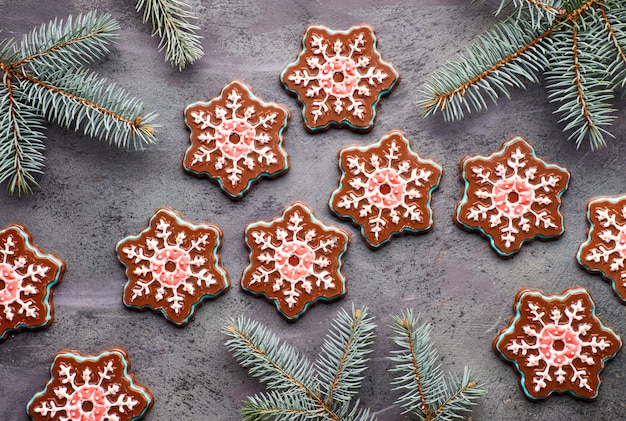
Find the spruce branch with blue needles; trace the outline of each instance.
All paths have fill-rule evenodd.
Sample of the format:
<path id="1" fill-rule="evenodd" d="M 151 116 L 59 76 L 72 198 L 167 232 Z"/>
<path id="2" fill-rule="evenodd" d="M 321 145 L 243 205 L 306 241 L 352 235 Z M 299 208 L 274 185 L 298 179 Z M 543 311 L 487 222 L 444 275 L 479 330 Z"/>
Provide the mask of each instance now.
<path id="1" fill-rule="evenodd" d="M 157 115 L 150 113 L 142 116 L 143 103 L 109 83 L 84 66 L 98 61 L 109 52 L 108 44 L 114 40 L 119 26 L 109 14 L 97 15 L 92 12 L 62 21 L 56 19 L 31 31 L 19 42 L 9 38 L 0 42 L 0 183 L 7 182 L 7 189 L 12 194 L 29 194 L 37 185 L 36 176 L 43 173 L 44 163 L 44 121 L 54 122 L 65 128 L 81 131 L 88 136 L 105 140 L 119 147 L 131 147 L 138 148 L 155 142 L 153 121 Z"/>
<path id="2" fill-rule="evenodd" d="M 192 64 L 204 55 L 200 41 L 201 37 L 194 33 L 199 27 L 189 22 L 190 19 L 197 19 L 191 11 L 190 6 L 183 0 L 138 0 L 136 6 L 138 12 L 143 11 L 143 22 L 151 21 L 153 31 L 152 36 L 157 36 L 161 38 L 159 49 L 165 51 L 166 60 L 181 71 L 187 64 Z"/>
<path id="3" fill-rule="evenodd" d="M 471 112 L 486 109 L 488 100 L 495 102 L 503 96 L 510 98 L 510 88 L 523 88 L 527 82 L 538 82 L 540 73 L 544 75 L 549 100 L 554 103 L 564 130 L 579 148 L 586 138 L 593 151 L 605 145 L 608 137 L 613 137 L 608 128 L 617 117 L 613 105 L 617 90 L 626 86 L 626 2 L 622 0 L 501 0 L 497 14 L 513 9 L 508 18 L 482 36 L 453 62 L 449 62 L 436 71 L 423 87 L 418 103 L 426 117 L 441 112 L 446 121 L 458 120 Z"/>
<path id="4" fill-rule="evenodd" d="M 419 324 L 419 318 L 410 310 L 406 310 L 399 316 L 394 317 L 393 329 L 395 334 L 391 339 L 397 345 L 398 349 L 393 350 L 390 359 L 395 364 L 390 371 L 398 374 L 392 384 L 395 390 L 403 391 L 401 395 L 396 401 L 406 412 L 414 415 L 421 421 L 442 421 L 463 418 L 463 413 L 467 413 L 480 397 L 486 393 L 471 377 L 469 369 L 465 368 L 461 379 L 452 374 L 447 378 L 441 368 L 437 351 L 433 346 L 430 334 L 432 327 L 428 324 Z"/>

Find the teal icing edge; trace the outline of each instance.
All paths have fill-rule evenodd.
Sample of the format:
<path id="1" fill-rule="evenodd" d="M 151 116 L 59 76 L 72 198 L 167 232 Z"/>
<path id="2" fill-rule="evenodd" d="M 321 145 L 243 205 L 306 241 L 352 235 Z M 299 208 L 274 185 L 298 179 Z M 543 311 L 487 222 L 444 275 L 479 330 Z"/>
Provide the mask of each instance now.
<path id="1" fill-rule="evenodd" d="M 124 266 L 126 279 L 123 290 L 123 298 L 126 294 L 127 290 L 130 286 L 129 273 L 130 268 L 122 261 L 120 250 L 122 244 L 129 240 L 136 240 L 149 231 L 153 221 L 162 213 L 166 213 L 175 218 L 177 223 L 185 226 L 195 231 L 199 229 L 209 229 L 215 233 L 216 241 L 216 245 L 212 252 L 215 259 L 215 267 L 222 277 L 224 283 L 224 287 L 213 294 L 206 294 L 198 298 L 191 306 L 190 313 L 182 322 L 178 322 L 168 317 L 166 310 L 161 307 L 155 307 L 148 305 L 139 306 L 123 302 L 126 307 L 137 310 L 149 310 L 160 313 L 165 319 L 177 326 L 182 327 L 189 323 L 194 316 L 197 309 L 205 300 L 215 298 L 223 294 L 229 290 L 230 286 L 229 278 L 226 270 L 222 267 L 218 252 L 221 246 L 221 235 L 220 231 L 210 224 L 193 224 L 183 219 L 181 215 L 171 209 L 162 207 L 158 209 L 149 221 L 148 227 L 142 230 L 139 234 L 126 236 L 117 243 L 116 250 L 118 261 Z"/>
<path id="2" fill-rule="evenodd" d="M 232 199 L 238 200 L 244 197 L 253 186 L 263 178 L 274 178 L 286 173 L 289 169 L 289 157 L 283 145 L 284 141 L 283 132 L 287 129 L 290 116 L 290 112 L 284 105 L 274 102 L 265 101 L 255 95 L 250 87 L 246 84 L 237 80 L 233 80 L 223 87 L 218 97 L 214 98 L 207 102 L 203 101 L 197 101 L 186 106 L 183 115 L 185 124 L 189 131 L 188 139 L 190 143 L 185 152 L 183 159 L 183 169 L 188 173 L 198 177 L 205 177 L 218 184 L 221 190 Z M 277 147 L 281 154 L 284 163 L 284 167 L 274 172 L 262 172 L 257 176 L 248 180 L 246 187 L 237 194 L 233 194 L 224 187 L 224 183 L 220 177 L 216 177 L 205 171 L 196 171 L 185 166 L 184 163 L 190 153 L 193 146 L 193 142 L 191 138 L 193 133 L 193 129 L 187 118 L 187 110 L 195 106 L 210 107 L 214 102 L 223 97 L 227 89 L 231 88 L 235 84 L 240 85 L 244 90 L 250 99 L 258 102 L 265 107 L 273 106 L 282 109 L 285 113 L 281 127 L 278 133 L 278 143 Z"/>
<path id="3" fill-rule="evenodd" d="M 365 132 L 371 130 L 377 116 L 377 107 L 383 96 L 389 94 L 399 82 L 400 74 L 392 64 L 384 60 L 377 48 L 377 38 L 374 29 L 369 25 L 356 25 L 347 30 L 333 30 L 321 25 L 309 25 L 306 30 L 302 38 L 302 49 L 295 61 L 287 65 L 280 74 L 279 78 L 282 85 L 285 90 L 296 98 L 302 109 L 301 114 L 305 127 L 312 133 L 325 131 L 332 127 L 347 127 L 351 130 Z M 325 31 L 331 35 L 338 34 L 346 35 L 355 28 L 367 28 L 371 33 L 373 42 L 372 47 L 373 52 L 377 55 L 380 62 L 388 66 L 392 71 L 394 75 L 394 79 L 389 88 L 379 92 L 376 99 L 372 104 L 372 116 L 369 121 L 363 125 L 355 125 L 350 123 L 346 118 L 339 121 L 331 121 L 322 126 L 310 126 L 306 120 L 307 108 L 298 91 L 290 89 L 287 85 L 284 78 L 287 72 L 297 66 L 303 56 L 308 49 L 306 42 L 309 32 L 313 29 L 319 29 Z"/>
<path id="4" fill-rule="evenodd" d="M 249 224 L 245 230 L 245 243 L 249 250 L 249 264 L 245 267 L 241 278 L 240 285 L 242 290 L 254 296 L 263 297 L 265 300 L 274 304 L 278 312 L 286 319 L 290 321 L 296 321 L 312 306 L 320 302 L 333 302 L 345 296 L 347 292 L 346 278 L 342 271 L 343 261 L 343 256 L 348 249 L 350 236 L 342 229 L 325 224 L 315 216 L 310 207 L 305 203 L 300 201 L 296 201 L 285 208 L 278 219 L 267 221 L 260 221 Z M 249 231 L 260 226 L 269 228 L 275 223 L 284 221 L 288 212 L 295 207 L 299 207 L 308 214 L 312 221 L 320 225 L 325 232 L 333 233 L 344 237 L 344 246 L 337 259 L 338 263 L 337 271 L 342 285 L 342 291 L 334 297 L 318 297 L 312 301 L 306 303 L 301 311 L 292 317 L 287 316 L 280 308 L 277 299 L 271 298 L 266 294 L 262 292 L 257 292 L 247 288 L 243 284 L 243 280 L 252 268 L 253 248 L 249 241 L 250 236 Z"/>
<path id="5" fill-rule="evenodd" d="M 365 226 L 349 215 L 343 215 L 332 206 L 335 197 L 342 189 L 346 173 L 341 165 L 338 166 L 341 172 L 338 188 L 333 191 L 329 200 L 328 205 L 333 214 L 341 219 L 348 220 L 359 229 L 362 237 L 370 247 L 377 249 L 385 245 L 391 241 L 394 236 L 402 235 L 404 233 L 424 233 L 430 231 L 434 224 L 434 213 L 431 206 L 433 192 L 439 187 L 443 174 L 443 167 L 439 164 L 431 159 L 423 158 L 416 152 L 412 150 L 409 140 L 401 131 L 394 130 L 387 133 L 376 142 L 372 144 L 363 146 L 354 146 L 343 148 L 340 153 L 339 161 L 342 162 L 344 154 L 353 151 L 366 152 L 369 147 L 378 147 L 391 136 L 398 135 L 405 143 L 409 153 L 417 155 L 419 162 L 429 164 L 438 168 L 439 172 L 436 182 L 427 192 L 428 198 L 426 205 L 429 217 L 429 222 L 428 226 L 422 229 L 414 229 L 405 227 L 397 231 L 392 232 L 388 238 L 376 244 L 371 243 L 365 234 Z"/>
<path id="6" fill-rule="evenodd" d="M 537 157 L 535 148 L 524 138 L 520 136 L 515 136 L 507 141 L 502 145 L 501 149 L 489 155 L 485 156 L 479 155 L 463 160 L 463 168 L 461 176 L 464 182 L 464 187 L 463 196 L 456 208 L 454 216 L 455 222 L 468 231 L 479 231 L 483 237 L 488 239 L 493 250 L 499 255 L 506 258 L 514 255 L 520 251 L 525 244 L 531 242 L 536 239 L 545 240 L 555 239 L 563 235 L 565 231 L 564 215 L 561 210 L 561 198 L 565 193 L 569 187 L 571 176 L 569 170 L 556 164 L 547 162 Z M 548 168 L 555 168 L 564 172 L 567 176 L 567 180 L 563 189 L 556 195 L 559 202 L 557 208 L 557 212 L 563 222 L 561 230 L 557 233 L 548 236 L 536 234 L 529 238 L 523 239 L 518 248 L 507 252 L 501 250 L 496 246 L 494 237 L 479 226 L 471 226 L 459 221 L 461 209 L 469 200 L 467 193 L 470 184 L 466 175 L 467 173 L 466 168 L 469 162 L 479 159 L 488 159 L 494 156 L 502 156 L 510 144 L 520 140 L 523 141 L 531 149 L 533 158 L 539 161 Z"/>
<path id="7" fill-rule="evenodd" d="M 65 262 L 54 254 L 45 253 L 37 246 L 31 242 L 29 234 L 23 230 L 22 226 L 16 225 L 11 225 L 0 231 L 0 235 L 11 229 L 16 230 L 23 240 L 27 249 L 31 251 L 39 258 L 45 259 L 52 262 L 56 267 L 56 273 L 53 280 L 48 283 L 46 287 L 46 292 L 43 300 L 43 304 L 46 312 L 46 316 L 43 323 L 35 325 L 24 323 L 20 323 L 13 328 L 5 329 L 0 335 L 0 341 L 4 340 L 10 333 L 25 329 L 37 329 L 46 327 L 53 322 L 52 292 L 52 288 L 56 286 L 61 281 L 65 268 Z"/>

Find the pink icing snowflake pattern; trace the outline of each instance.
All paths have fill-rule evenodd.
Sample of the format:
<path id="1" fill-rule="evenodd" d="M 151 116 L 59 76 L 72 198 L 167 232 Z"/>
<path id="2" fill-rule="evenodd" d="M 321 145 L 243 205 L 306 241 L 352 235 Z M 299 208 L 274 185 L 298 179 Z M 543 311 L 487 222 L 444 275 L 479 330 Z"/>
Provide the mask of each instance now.
<path id="1" fill-rule="evenodd" d="M 626 304 L 626 269 L 624 265 L 626 257 L 626 195 L 617 197 L 602 197 L 591 200 L 587 206 L 587 216 L 590 226 L 587 240 L 581 244 L 577 256 L 578 263 L 589 272 L 601 273 L 602 277 L 610 281 L 615 292 L 622 302 Z"/>
<path id="2" fill-rule="evenodd" d="M 609 328 L 603 325 L 601 320 L 595 314 L 595 305 L 586 289 L 578 287 L 569 289 L 558 295 L 545 295 L 539 291 L 526 289 L 519 291 L 514 308 L 515 315 L 507 328 L 502 329 L 494 341 L 494 347 L 504 359 L 514 364 L 521 376 L 521 385 L 526 395 L 532 399 L 544 398 L 555 392 L 569 392 L 580 398 L 591 399 L 597 396 L 600 383 L 600 372 L 604 367 L 606 361 L 614 357 L 621 347 L 621 338 Z"/>
<path id="3" fill-rule="evenodd" d="M 187 150 L 183 162 L 184 169 L 195 175 L 205 175 L 218 182 L 224 192 L 234 199 L 238 199 L 247 193 L 251 186 L 262 177 L 274 177 L 288 171 L 288 156 L 282 145 L 284 131 L 288 125 L 289 111 L 280 104 L 263 102 L 253 94 L 251 88 L 242 82 L 233 81 L 224 87 L 219 97 L 212 99 L 209 103 L 197 102 L 185 108 L 185 121 L 191 132 L 190 138 L 191 144 Z"/>
<path id="4" fill-rule="evenodd" d="M 379 142 L 365 147 L 350 147 L 341 149 L 339 163 L 342 174 L 339 187 L 332 194 L 329 203 L 331 210 L 340 217 L 348 218 L 361 228 L 361 233 L 371 247 L 378 247 L 388 242 L 392 236 L 406 231 L 413 232 L 422 232 L 431 229 L 433 220 L 430 205 L 432 193 L 438 186 L 443 170 L 441 166 L 430 160 L 423 159 L 411 150 L 409 141 L 400 131 L 391 131 L 382 137 Z"/>
<path id="5" fill-rule="evenodd" d="M 0 231 L 0 340 L 5 339 L 9 332 L 23 328 L 39 328 L 48 326 L 53 320 L 52 288 L 61 281 L 65 268 L 65 262 L 56 255 L 49 253 L 44 253 L 32 243 L 30 233 L 22 225 L 12 225 Z"/>
<path id="6" fill-rule="evenodd" d="M 399 79 L 399 74 L 391 64 L 384 62 L 376 47 L 376 39 L 373 28 L 367 25 L 354 26 L 347 31 L 333 31 L 319 25 L 311 25 L 306 29 L 303 40 L 303 50 L 296 61 L 285 68 L 281 74 L 280 79 L 288 92 L 296 95 L 303 108 L 303 115 L 305 126 L 310 131 L 325 130 L 331 125 L 345 125 L 353 129 L 366 131 L 372 128 L 376 114 L 375 110 L 381 96 L 392 91 Z"/>
<path id="7" fill-rule="evenodd" d="M 74 351 L 60 352 L 55 358 L 51 371 L 52 376 L 45 389 L 34 396 L 27 406 L 27 411 L 34 420 L 99 421 L 127 421 L 140 419 L 152 405 L 153 398 L 150 392 L 142 385 L 135 383 L 134 378 L 129 372 L 130 363 L 126 351 L 120 348 L 115 348 L 104 351 L 98 355 L 83 355 Z"/>
<path id="8" fill-rule="evenodd" d="M 466 157 L 461 163 L 461 177 L 465 182 L 464 196 L 458 205 L 455 217 L 457 223 L 470 230 L 477 230 L 490 239 L 492 247 L 501 257 L 507 257 L 519 251 L 523 243 L 536 238 L 547 239 L 559 237 L 564 231 L 563 216 L 560 210 L 561 198 L 568 186 L 570 175 L 566 169 L 537 158 L 534 149 L 526 140 L 520 137 L 516 137 L 504 143 L 502 150 L 487 156 Z"/>
<path id="9" fill-rule="evenodd" d="M 285 209 L 282 216 L 270 222 L 259 222 L 251 224 L 246 228 L 246 242 L 250 250 L 250 263 L 243 273 L 241 284 L 243 290 L 256 295 L 261 295 L 274 301 L 280 313 L 288 319 L 295 320 L 306 311 L 309 306 L 320 300 L 330 301 L 341 297 L 346 293 L 345 279 L 341 271 L 342 257 L 346 250 L 349 242 L 349 236 L 344 230 L 322 224 L 314 215 L 311 209 L 305 203 L 295 202 Z"/>
<path id="10" fill-rule="evenodd" d="M 210 224 L 194 225 L 186 221 L 176 212 L 167 208 L 160 208 L 152 218 L 149 227 L 136 236 L 129 236 L 120 241 L 117 246 L 118 259 L 126 268 L 128 281 L 124 289 L 124 303 L 131 308 L 149 308 L 160 311 L 167 319 L 178 325 L 184 325 L 193 317 L 196 306 L 207 298 L 213 298 L 226 291 L 229 286 L 227 272 L 221 267 L 217 253 L 221 245 L 222 234 L 220 228 Z"/>

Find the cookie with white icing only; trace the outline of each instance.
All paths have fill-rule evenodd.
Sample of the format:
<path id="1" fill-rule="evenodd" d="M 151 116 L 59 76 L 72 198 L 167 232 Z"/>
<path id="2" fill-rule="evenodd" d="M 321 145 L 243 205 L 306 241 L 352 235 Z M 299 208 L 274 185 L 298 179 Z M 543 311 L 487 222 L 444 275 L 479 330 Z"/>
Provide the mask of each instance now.
<path id="1" fill-rule="evenodd" d="M 302 42 L 302 50 L 299 54 L 296 61 L 288 65 L 281 73 L 280 80 L 287 92 L 295 96 L 302 107 L 302 115 L 306 129 L 311 132 L 323 131 L 331 127 L 345 127 L 357 131 L 368 131 L 372 129 L 376 116 L 377 108 L 382 96 L 391 92 L 399 81 L 400 75 L 392 65 L 384 61 L 377 48 L 377 39 L 373 28 L 368 25 L 355 26 L 345 31 L 335 31 L 321 25 L 310 25 L 305 30 Z"/>
<path id="2" fill-rule="evenodd" d="M 283 146 L 283 132 L 287 128 L 290 115 L 289 111 L 285 106 L 272 102 L 266 102 L 256 96 L 248 85 L 235 79 L 227 84 L 222 90 L 219 96 L 207 102 L 196 102 L 186 107 L 184 112 L 185 122 L 190 131 L 190 145 L 186 151 L 183 161 L 183 168 L 188 173 L 215 181 L 231 199 L 241 199 L 261 178 L 274 178 L 287 172 L 289 168 L 288 154 Z"/>
<path id="3" fill-rule="evenodd" d="M 27 228 L 19 224 L 14 224 L 0 230 L 0 341 L 6 339 L 9 333 L 25 329 L 45 328 L 53 322 L 54 318 L 53 288 L 61 281 L 66 267 L 65 261 L 55 254 L 42 251 L 38 246 L 34 244 L 30 233 Z"/>
<path id="4" fill-rule="evenodd" d="M 587 289 L 580 287 L 566 289 L 562 294 L 545 294 L 539 290 L 523 289 L 518 292 L 513 308 L 514 314 L 507 327 L 503 328 L 494 339 L 493 346 L 495 351 L 506 361 L 512 364 L 520 375 L 520 384 L 526 396 L 531 400 L 543 399 L 554 393 L 569 393 L 575 397 L 585 399 L 593 399 L 597 397 L 601 381 L 600 376 L 606 362 L 614 357 L 622 346 L 622 339 L 609 327 L 605 326 L 596 314 L 595 305 Z"/>
<path id="5" fill-rule="evenodd" d="M 412 150 L 409 141 L 401 131 L 395 130 L 387 133 L 376 143 L 365 146 L 354 146 L 342 148 L 339 154 L 339 165 L 341 172 L 339 186 L 332 194 L 329 201 L 329 207 L 339 217 L 348 219 L 361 230 L 362 235 L 370 247 L 377 248 L 389 242 L 392 237 L 406 232 L 417 233 L 429 231 L 433 225 L 433 214 L 431 206 L 432 192 L 438 187 L 444 169 L 432 160 L 424 159 Z"/>
<path id="6" fill-rule="evenodd" d="M 463 198 L 458 202 L 454 218 L 456 222 L 465 229 L 479 232 L 489 240 L 492 247 L 500 257 L 510 257 L 519 251 L 523 244 L 537 238 L 544 240 L 559 238 L 564 232 L 565 228 L 561 211 L 561 197 L 568 188 L 570 177 L 569 171 L 562 167 L 538 158 L 533 147 L 522 137 L 517 136 L 505 142 L 500 150 L 487 156 L 474 155 L 464 158 L 460 164 L 460 176 L 464 184 Z"/>
<path id="7" fill-rule="evenodd" d="M 595 197 L 587 203 L 587 218 L 589 225 L 587 240 L 580 245 L 576 258 L 579 265 L 590 273 L 597 273 L 610 282 L 615 293 L 622 303 L 626 305 L 626 268 L 624 264 L 626 257 L 626 195 L 614 197 Z"/>
<path id="8" fill-rule="evenodd" d="M 130 361 L 124 348 L 112 348 L 103 351 L 99 354 L 85 354 L 68 350 L 57 353 L 50 370 L 51 377 L 43 390 L 34 395 L 27 405 L 27 412 L 34 421 L 52 421 L 56 420 L 79 421 L 98 421 L 103 420 L 132 421 L 141 419 L 153 404 L 154 397 L 146 387 L 138 383 L 130 371 Z"/>
<path id="9" fill-rule="evenodd" d="M 124 287 L 123 302 L 127 307 L 135 309 L 150 309 L 161 314 L 169 321 L 179 326 L 184 326 L 192 319 L 198 306 L 208 299 L 217 297 L 227 291 L 230 285 L 228 274 L 221 264 L 218 252 L 221 246 L 223 233 L 218 226 L 206 223 L 193 224 L 183 219 L 179 213 L 171 209 L 162 207 L 150 219 L 149 226 L 137 235 L 128 236 L 119 241 L 116 247 L 118 259 L 125 268 L 127 281 Z"/>
<path id="10" fill-rule="evenodd" d="M 281 315 L 291 321 L 295 321 L 311 306 L 320 301 L 332 301 L 343 297 L 347 291 L 346 279 L 342 272 L 343 256 L 347 249 L 350 237 L 346 231 L 340 228 L 326 225 L 318 219 L 307 204 L 296 201 L 284 209 L 281 216 L 270 221 L 249 224 L 245 231 L 245 239 L 250 252 L 248 265 L 242 273 L 241 288 L 246 292 L 264 297 L 269 301 L 273 301 Z"/>

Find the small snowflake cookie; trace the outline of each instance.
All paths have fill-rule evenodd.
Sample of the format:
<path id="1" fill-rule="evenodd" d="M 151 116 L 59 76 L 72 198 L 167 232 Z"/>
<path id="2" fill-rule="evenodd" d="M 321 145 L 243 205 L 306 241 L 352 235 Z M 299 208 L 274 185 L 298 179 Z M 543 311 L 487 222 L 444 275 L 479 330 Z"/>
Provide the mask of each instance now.
<path id="1" fill-rule="evenodd" d="M 369 131 L 373 126 L 376 115 L 376 108 L 382 96 L 392 91 L 399 81 L 399 74 L 391 64 L 383 61 L 376 45 L 377 41 L 373 28 L 368 25 L 355 26 L 346 31 L 334 31 L 320 25 L 309 25 L 305 31 L 302 42 L 303 48 L 296 61 L 285 68 L 279 78 L 287 92 L 296 96 L 302 107 L 302 114 L 306 129 L 312 132 L 325 130 L 332 126 L 345 126 L 356 131 Z"/>
<path id="2" fill-rule="evenodd" d="M 283 146 L 283 131 L 287 128 L 290 114 L 286 107 L 277 103 L 265 102 L 253 94 L 251 88 L 243 82 L 234 80 L 225 86 L 219 96 L 207 102 L 197 102 L 187 106 L 184 112 L 185 121 L 190 131 L 190 143 L 183 160 L 183 167 L 187 172 L 199 176 L 205 176 L 218 183 L 224 192 L 233 199 L 241 199 L 254 184 L 264 177 L 272 178 L 283 174 L 289 170 L 288 155 Z"/>
<path id="3" fill-rule="evenodd" d="M 349 234 L 343 229 L 323 224 L 304 202 L 294 202 L 285 209 L 280 217 L 267 222 L 258 222 L 248 225 L 245 231 L 246 244 L 250 250 L 249 263 L 242 275 L 241 286 L 244 291 L 261 296 L 274 302 L 279 312 L 289 320 L 294 321 L 310 307 L 320 301 L 330 301 L 343 297 L 347 291 L 346 281 L 342 271 L 342 259 L 350 240 Z"/>
<path id="4" fill-rule="evenodd" d="M 577 398 L 590 399 L 597 397 L 601 380 L 599 376 L 607 361 L 613 358 L 622 346 L 621 338 L 610 328 L 604 325 L 595 312 L 595 304 L 587 290 L 581 287 L 566 289 L 562 294 L 544 294 L 539 290 L 523 289 L 518 293 L 513 307 L 514 315 L 507 326 L 501 330 L 494 340 L 493 347 L 503 359 L 512 364 L 519 373 L 521 386 L 527 397 L 534 400 L 545 398 L 554 393 L 568 392 Z"/>
<path id="5" fill-rule="evenodd" d="M 578 262 L 583 268 L 592 273 L 598 273 L 605 279 L 611 282 L 613 289 L 622 303 L 626 304 L 626 270 L 624 263 L 626 256 L 626 195 L 615 197 L 598 197 L 589 201 L 587 205 L 587 218 L 589 222 L 589 227 L 587 240 L 581 244 L 576 257 Z"/>
<path id="6" fill-rule="evenodd" d="M 113 348 L 104 351 L 97 355 L 84 355 L 75 351 L 61 351 L 56 355 L 51 368 L 51 377 L 43 390 L 34 395 L 27 406 L 27 412 L 34 421 L 53 421 L 57 420 L 76 421 L 132 421 L 141 419 L 152 405 L 154 398 L 146 387 L 137 383 L 130 371 L 130 361 L 124 348 Z"/>
<path id="7" fill-rule="evenodd" d="M 118 242 L 116 247 L 118 259 L 124 266 L 128 280 L 124 288 L 123 301 L 126 306 L 137 309 L 149 309 L 163 314 L 166 319 L 181 327 L 186 324 L 193 318 L 196 308 L 206 299 L 216 297 L 229 289 L 229 279 L 226 271 L 221 265 L 218 253 L 222 240 L 222 232 L 218 226 L 206 223 L 195 225 L 185 220 L 174 210 L 167 208 L 160 208 L 151 219 L 148 227 L 136 235 L 128 236 Z"/>
<path id="8" fill-rule="evenodd" d="M 52 253 L 46 253 L 33 243 L 30 233 L 23 225 L 15 224 L 0 230 L 0 340 L 6 339 L 10 332 L 26 329 L 44 328 L 50 325 L 54 320 L 53 288 L 61 281 L 66 265 L 63 259 Z"/>
<path id="9" fill-rule="evenodd" d="M 422 232 L 430 230 L 433 224 L 431 204 L 432 192 L 438 187 L 443 171 L 442 167 L 433 161 L 421 158 L 418 154 L 412 151 L 409 140 L 399 131 L 390 131 L 376 143 L 364 147 L 356 146 L 343 148 L 339 154 L 339 164 L 341 172 L 338 188 L 332 193 L 329 203 L 331 210 L 339 217 L 348 219 L 361 228 L 361 233 L 370 247 L 376 248 L 388 242 L 393 236 L 406 232 Z"/>
<path id="10" fill-rule="evenodd" d="M 500 150 L 487 156 L 476 155 L 464 158 L 460 164 L 460 176 L 464 183 L 464 194 L 457 206 L 454 220 L 465 229 L 476 230 L 489 239 L 492 247 L 502 257 L 509 257 L 518 252 L 523 244 L 536 238 L 544 240 L 556 238 L 562 235 L 564 231 L 563 216 L 561 212 L 561 197 L 565 192 L 569 184 L 570 174 L 568 170 L 555 164 L 549 163 L 537 157 L 534 149 L 523 137 L 514 137 L 503 144 Z"/>

